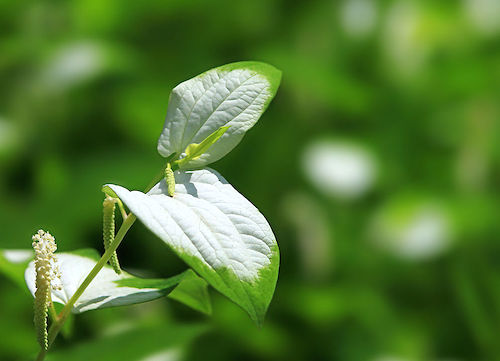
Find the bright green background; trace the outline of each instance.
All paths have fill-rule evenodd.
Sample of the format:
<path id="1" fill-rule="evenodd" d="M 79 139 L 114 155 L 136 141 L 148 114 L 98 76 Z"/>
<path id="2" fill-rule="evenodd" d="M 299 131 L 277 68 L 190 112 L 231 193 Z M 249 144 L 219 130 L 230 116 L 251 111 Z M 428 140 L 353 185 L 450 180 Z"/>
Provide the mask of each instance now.
<path id="1" fill-rule="evenodd" d="M 143 189 L 162 164 L 156 149 L 170 90 L 178 83 L 211 68 L 234 61 L 253 60 L 265 61 L 284 71 L 281 89 L 261 120 L 236 149 L 213 166 L 265 214 L 275 232 L 281 251 L 281 270 L 276 292 L 263 329 L 256 328 L 244 312 L 214 292 L 214 316 L 206 317 L 170 300 L 160 300 L 138 306 L 89 312 L 75 318 L 73 333 L 67 339 L 59 338 L 53 352 L 53 360 L 144 360 L 153 353 L 161 360 L 290 360 L 393 361 L 495 360 L 500 358 L 500 247 L 499 243 L 500 129 L 500 6 L 496 0 L 428 1 L 392 1 L 358 0 L 328 1 L 229 0 L 139 1 L 97 0 L 47 1 L 0 1 L 0 248 L 30 248 L 30 236 L 40 228 L 53 232 L 62 251 L 86 247 L 101 248 L 101 184 L 116 183 L 132 189 Z M 379 177 L 366 193 L 352 200 L 328 194 L 313 185 L 303 168 L 303 153 L 313 141 L 325 138 L 353 142 L 374 156 Z M 399 257 L 379 234 L 379 243 L 373 241 L 372 219 L 384 211 L 390 228 L 398 228 L 420 202 L 438 204 L 449 224 L 446 232 L 450 241 L 443 251 L 425 258 Z M 32 323 L 32 299 L 7 278 L 0 275 L 0 360 L 28 360 L 37 349 Z M 186 269 L 180 260 L 141 225 L 136 223 L 119 250 L 120 262 L 126 270 L 153 277 L 168 277 Z"/>

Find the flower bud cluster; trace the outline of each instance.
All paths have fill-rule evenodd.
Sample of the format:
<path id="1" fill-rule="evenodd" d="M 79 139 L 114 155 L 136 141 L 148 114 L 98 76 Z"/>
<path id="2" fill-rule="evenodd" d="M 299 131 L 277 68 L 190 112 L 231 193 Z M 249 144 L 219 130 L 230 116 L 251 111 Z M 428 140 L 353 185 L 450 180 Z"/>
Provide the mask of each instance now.
<path id="1" fill-rule="evenodd" d="M 37 338 L 40 345 L 46 350 L 48 346 L 47 323 L 47 314 L 48 308 L 51 302 L 51 291 L 62 289 L 60 279 L 61 276 L 54 253 L 57 249 L 55 239 L 50 233 L 40 230 L 32 238 L 33 242 L 32 244 L 35 251 L 35 256 L 36 284 L 34 310 L 34 321 L 37 332 Z"/>
<path id="2" fill-rule="evenodd" d="M 36 280 L 37 284 L 37 288 L 43 286 L 48 287 L 54 290 L 61 290 L 60 278 L 61 276 L 57 263 L 57 259 L 54 253 L 57 249 L 57 246 L 55 242 L 55 238 L 48 232 L 44 232 L 43 230 L 39 230 L 32 238 L 33 242 L 32 245 L 35 251 L 35 267 L 37 276 Z"/>

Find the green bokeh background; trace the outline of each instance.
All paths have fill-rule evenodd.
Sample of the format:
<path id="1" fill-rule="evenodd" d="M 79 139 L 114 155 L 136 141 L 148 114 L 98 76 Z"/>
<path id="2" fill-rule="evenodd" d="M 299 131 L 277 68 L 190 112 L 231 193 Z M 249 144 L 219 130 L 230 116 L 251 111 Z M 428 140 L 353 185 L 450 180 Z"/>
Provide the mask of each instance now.
<path id="1" fill-rule="evenodd" d="M 30 248 L 30 236 L 42 227 L 55 235 L 61 252 L 86 247 L 101 249 L 101 184 L 116 183 L 131 189 L 143 189 L 163 163 L 156 151 L 156 141 L 162 129 L 169 93 L 176 84 L 211 68 L 234 61 L 253 60 L 266 61 L 283 71 L 282 86 L 268 110 L 238 147 L 212 166 L 258 207 L 273 226 L 281 251 L 280 277 L 265 325 L 259 330 L 240 309 L 213 291 L 214 316 L 206 317 L 170 300 L 159 300 L 136 306 L 88 312 L 73 319 L 72 331 L 57 340 L 48 360 L 290 360 L 393 361 L 500 360 L 500 246 L 499 242 L 500 130 L 500 4 L 497 0 L 415 1 L 341 0 L 337 1 L 231 0 L 138 1 L 96 0 L 46 1 L 5 0 L 0 3 L 0 248 Z M 370 156 L 375 176 L 362 193 L 326 189 L 312 180 L 307 153 L 317 141 L 352 144 Z M 32 324 L 32 300 L 28 293 L 0 274 L 0 357 L 1 361 L 31 359 L 38 349 Z M 128 270 L 155 277 L 169 277 L 187 267 L 138 222 L 119 249 L 120 262 Z M 414 246 L 401 252 L 409 238 Z"/>

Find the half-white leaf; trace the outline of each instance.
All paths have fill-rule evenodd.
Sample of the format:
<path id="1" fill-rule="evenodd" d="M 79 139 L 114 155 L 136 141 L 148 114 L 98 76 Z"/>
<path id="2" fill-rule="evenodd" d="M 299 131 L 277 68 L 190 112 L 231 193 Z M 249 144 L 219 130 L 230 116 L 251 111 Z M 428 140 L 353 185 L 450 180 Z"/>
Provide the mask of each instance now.
<path id="1" fill-rule="evenodd" d="M 175 171 L 175 196 L 169 197 L 165 181 L 161 181 L 147 194 L 136 191 L 130 191 L 117 185 L 108 185 L 144 224 L 148 228 L 168 245 L 189 265 L 211 284 L 215 288 L 246 310 L 254 321 L 261 323 L 274 292 L 279 266 L 279 251 L 274 235 L 267 221 L 257 208 L 239 193 L 216 171 L 209 169 L 193 171 Z"/>
<path id="2" fill-rule="evenodd" d="M 244 135 L 258 120 L 276 93 L 281 77 L 281 72 L 268 64 L 257 62 L 239 62 L 226 65 L 210 70 L 175 87 L 171 93 L 164 128 L 158 142 L 158 151 L 162 156 L 167 157 L 174 153 L 183 157 L 187 146 L 193 143 L 199 143 L 222 126 L 230 127 L 221 138 L 206 151 L 202 156 L 183 164 L 181 168 L 185 169 L 204 166 L 221 158 L 231 150 L 240 142 Z"/>
<path id="3" fill-rule="evenodd" d="M 72 310 L 73 314 L 101 308 L 134 304 L 148 301 L 165 296 L 186 278 L 196 277 L 193 271 L 189 270 L 171 278 L 163 279 L 147 279 L 139 278 L 125 272 L 118 275 L 110 266 L 106 265 L 98 274 L 75 303 Z M 100 257 L 94 249 L 85 249 L 68 253 L 56 253 L 58 267 L 61 272 L 61 282 L 62 290 L 52 290 L 52 300 L 57 303 L 66 304 L 95 265 Z M 30 291 L 34 296 L 35 288 L 35 276 L 34 260 L 26 267 L 25 280 Z"/>

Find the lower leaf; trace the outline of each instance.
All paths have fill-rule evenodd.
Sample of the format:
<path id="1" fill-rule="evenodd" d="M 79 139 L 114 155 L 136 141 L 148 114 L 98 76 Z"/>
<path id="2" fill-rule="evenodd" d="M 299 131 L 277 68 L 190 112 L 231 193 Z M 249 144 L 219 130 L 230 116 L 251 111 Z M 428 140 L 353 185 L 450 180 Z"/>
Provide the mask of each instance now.
<path id="1" fill-rule="evenodd" d="M 222 176 L 212 169 L 204 169 L 193 171 L 175 171 L 175 195 L 169 196 L 168 187 L 164 180 L 159 183 L 147 194 L 136 191 L 130 191 L 117 185 L 107 185 L 127 206 L 142 223 L 169 246 L 191 267 L 213 287 L 243 308 L 257 324 L 261 324 L 272 297 L 277 279 L 279 264 L 279 251 L 273 232 L 263 215 L 245 198 L 232 187 Z"/>
<path id="2" fill-rule="evenodd" d="M 117 275 L 111 266 L 106 265 L 97 275 L 73 306 L 72 313 L 78 313 L 101 308 L 134 304 L 148 301 L 166 296 L 176 287 L 186 279 L 190 281 L 197 278 L 196 287 L 192 291 L 202 298 L 205 303 L 210 303 L 206 290 L 207 284 L 195 274 L 192 270 L 188 270 L 176 276 L 164 279 L 147 279 L 136 277 L 124 271 Z M 68 253 L 58 253 L 57 256 L 59 269 L 61 273 L 61 290 L 52 290 L 52 301 L 57 303 L 66 304 L 95 265 L 100 257 L 97 251 L 92 249 L 85 249 Z M 26 283 L 30 291 L 34 295 L 36 291 L 34 261 L 29 263 L 24 273 Z M 190 306 L 190 302 L 185 302 L 181 299 L 177 300 Z"/>

